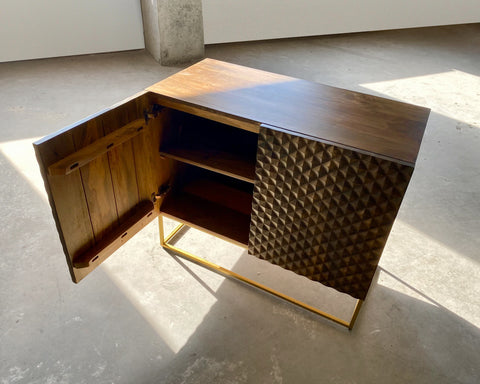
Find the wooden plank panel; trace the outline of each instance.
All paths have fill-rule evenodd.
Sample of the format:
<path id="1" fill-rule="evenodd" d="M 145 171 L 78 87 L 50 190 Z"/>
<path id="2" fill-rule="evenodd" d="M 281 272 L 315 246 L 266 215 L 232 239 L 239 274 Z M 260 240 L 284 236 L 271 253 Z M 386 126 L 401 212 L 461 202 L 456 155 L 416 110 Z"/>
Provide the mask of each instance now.
<path id="1" fill-rule="evenodd" d="M 190 103 L 183 99 L 179 102 L 176 98 L 169 97 L 158 93 L 152 93 L 152 98 L 156 103 L 167 107 L 198 116 L 229 125 L 255 133 L 259 133 L 260 122 L 233 115 L 224 112 L 206 108 L 200 104 Z"/>
<path id="2" fill-rule="evenodd" d="M 106 233 L 112 230 L 118 223 L 118 219 L 112 182 L 107 155 L 103 155 L 98 157 L 80 169 L 80 171 L 93 229 L 96 242 L 100 241 Z M 79 149 L 89 145 L 99 138 L 103 137 L 103 128 L 99 118 L 95 118 L 81 125 L 81 129 L 76 129 L 73 136 L 75 147 Z"/>
<path id="3" fill-rule="evenodd" d="M 89 268 L 92 270 L 102 263 L 108 256 L 118 249 L 149 223 L 159 215 L 154 209 L 153 202 L 143 201 L 137 208 L 134 213 L 119 226 L 101 241 L 84 253 L 74 258 L 73 263 L 75 267 L 80 269 Z"/>
<path id="4" fill-rule="evenodd" d="M 48 169 L 49 175 L 65 175 L 70 173 L 76 171 L 96 158 L 114 149 L 140 133 L 146 121 L 142 118 L 128 123 L 126 122 L 122 124 L 118 123 L 110 124 L 109 134 L 95 141 L 91 144 L 73 153 L 51 165 Z M 121 112 L 120 108 L 109 113 L 112 117 Z"/>
<path id="5" fill-rule="evenodd" d="M 207 112 L 233 119 L 267 124 L 288 130 L 295 134 L 301 134 L 324 142 L 342 146 L 360 152 L 376 155 L 406 164 L 414 165 L 429 114 L 429 109 L 374 96 L 337 88 L 210 59 L 206 59 L 148 88 L 150 92 L 158 94 L 157 98 L 164 104 L 168 101 L 173 108 L 181 109 L 187 106 L 196 114 Z"/>
<path id="6" fill-rule="evenodd" d="M 132 143 L 119 145 L 115 149 L 117 157 L 110 157 L 105 154 L 81 169 L 68 175 L 56 176 L 48 175 L 48 167 L 104 137 L 106 132 L 114 132 L 123 125 L 137 119 L 143 119 L 143 111 L 139 114 L 135 99 L 144 97 L 144 92 L 101 112 L 36 141 L 34 145 L 54 216 L 72 277 L 73 282 L 79 282 L 95 268 L 128 238 L 145 224 L 145 217 L 140 218 L 140 222 L 130 226 L 130 222 L 141 213 L 141 205 L 138 205 L 138 188 L 136 181 Z M 98 251 L 98 258 L 87 266 L 77 267 L 73 264 L 73 260 Z M 120 240 L 115 237 L 115 229 L 123 230 L 127 223 L 130 228 L 127 235 Z M 119 225 L 117 211 L 117 206 L 121 213 L 126 212 Z"/>
<path id="7" fill-rule="evenodd" d="M 34 144 L 37 157 L 45 184 L 53 214 L 64 250 L 73 282 L 78 282 L 86 273 L 76 271 L 72 263 L 72 259 L 88 250 L 94 243 L 94 236 L 80 174 L 79 172 L 64 176 L 49 176 L 47 170 L 49 166 L 60 159 L 75 151 L 72 131 L 67 131 L 46 141 L 41 141 Z"/>
<path id="8" fill-rule="evenodd" d="M 121 224 L 128 216 L 132 214 L 134 208 L 139 201 L 138 194 L 138 188 L 136 178 L 132 141 L 131 140 L 109 151 L 108 156 L 118 217 Z M 132 120 L 143 123 L 140 125 L 144 130 L 145 122 L 143 117 L 139 118 L 136 114 L 136 104 L 134 100 L 106 113 L 102 118 L 103 127 L 105 134 L 109 134 L 118 128 Z"/>
<path id="9" fill-rule="evenodd" d="M 163 135 L 165 134 L 164 129 L 168 129 L 170 118 L 170 110 L 164 107 L 155 119 L 150 120 L 145 128 L 143 133 L 132 140 L 133 146 L 138 189 L 139 201 L 151 199 L 153 193 L 157 193 L 161 186 L 170 182 L 173 164 L 172 160 L 164 157 L 160 154 L 159 150 Z M 146 97 L 136 98 L 136 104 L 137 114 L 142 114 L 144 110 L 148 109 L 150 105 L 150 100 Z"/>

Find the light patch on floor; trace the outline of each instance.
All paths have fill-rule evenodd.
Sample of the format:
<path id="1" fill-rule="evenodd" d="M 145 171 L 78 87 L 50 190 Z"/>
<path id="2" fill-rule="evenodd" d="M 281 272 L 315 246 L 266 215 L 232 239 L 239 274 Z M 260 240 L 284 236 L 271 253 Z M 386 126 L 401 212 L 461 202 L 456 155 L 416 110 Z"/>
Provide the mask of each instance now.
<path id="1" fill-rule="evenodd" d="M 30 138 L 4 142 L 0 143 L 0 151 L 9 161 L 12 165 L 45 201 L 48 201 L 48 199 L 44 184 L 35 155 L 32 143 L 40 139 L 37 137 L 32 137 Z"/>
<path id="2" fill-rule="evenodd" d="M 454 249 L 403 221 L 398 218 L 395 223 L 395 233 L 390 234 L 392 243 L 403 240 L 396 237 L 396 233 L 408 234 L 408 243 L 402 245 L 390 244 L 380 262 L 381 268 L 377 285 L 382 285 L 433 306 L 440 306 L 457 315 L 476 327 L 480 328 L 480 303 L 474 298 L 480 290 L 480 269 L 477 261 L 463 255 Z M 452 282 L 458 289 L 452 290 L 448 282 Z"/>
<path id="3" fill-rule="evenodd" d="M 216 293 L 220 288 L 225 278 L 203 268 L 173 257 L 162 249 L 159 244 L 157 223 L 154 221 L 128 242 L 102 265 L 103 270 L 130 301 L 174 353 L 178 353 L 186 344 L 217 302 Z M 138 268 L 131 268 L 131 258 L 133 254 L 139 259 L 143 260 L 142 268 L 150 273 L 139 273 Z M 191 244 L 194 249 L 196 244 L 200 247 L 205 245 L 205 239 L 200 236 L 191 239 Z M 170 220 L 165 220 L 165 228 L 167 233 L 172 230 L 176 223 Z M 179 289 L 185 292 L 184 300 L 178 300 Z M 232 246 L 233 251 L 243 252 L 242 248 Z M 223 248 L 211 245 L 213 249 L 218 250 Z M 230 253 L 234 260 L 235 255 Z"/>
<path id="4" fill-rule="evenodd" d="M 401 220 L 397 218 L 394 230 L 408 235 L 409 242 L 402 247 L 394 245 L 387 250 L 387 254 L 380 261 L 381 270 L 378 283 L 392 289 L 434 306 L 441 306 L 480 329 L 480 304 L 477 299 L 477 305 L 473 305 L 474 300 L 473 296 L 480 291 L 480 279 L 472 280 L 472 276 L 480 276 L 480 267 L 477 261 L 463 255 L 459 252 Z M 452 290 L 450 285 L 444 282 L 454 282 L 457 289 Z M 397 241 L 393 233 L 392 242 Z M 404 277 L 398 279 L 397 274 Z M 401 251 L 403 256 L 396 254 Z M 420 255 L 421 263 L 417 262 Z"/>
<path id="5" fill-rule="evenodd" d="M 438 238 L 434 238 L 423 231 L 397 218 L 389 242 L 394 245 L 388 248 L 380 264 L 387 272 L 380 275 L 379 284 L 385 284 L 392 288 L 433 305 L 439 302 L 442 306 L 475 326 L 480 327 L 480 319 L 479 314 L 480 304 L 475 298 L 475 292 L 480 292 L 480 268 L 477 260 L 467 257 Z M 452 70 L 445 72 L 379 82 L 361 84 L 361 86 L 398 100 L 430 108 L 434 112 L 452 119 L 458 132 L 468 127 L 471 141 L 478 137 L 474 130 L 480 129 L 480 77 L 458 70 Z M 470 157 L 459 163 L 458 174 L 466 175 L 471 171 L 471 176 L 461 181 L 455 179 L 455 184 L 446 186 L 453 194 L 448 193 L 448 201 L 444 201 L 444 206 L 456 206 L 454 212 L 444 212 L 457 222 L 456 229 L 472 230 L 476 224 L 465 221 L 464 216 L 469 218 L 471 212 L 475 212 L 476 206 L 464 207 L 462 202 L 454 199 L 463 199 L 464 194 L 470 191 L 473 195 L 477 195 L 478 167 L 474 165 L 474 157 Z M 451 135 L 442 152 L 432 152 L 432 160 L 440 165 L 436 169 L 438 173 L 430 182 L 432 188 L 436 179 L 447 180 L 441 169 L 443 162 L 434 156 L 464 156 L 475 147 L 464 146 L 458 137 Z M 432 143 L 441 144 L 441 135 L 436 126 L 431 126 Z M 396 238 L 396 233 L 402 233 L 404 238 L 408 238 L 408 243 Z M 395 280 L 396 271 L 409 281 Z M 412 255 L 421 255 L 422 260 L 421 264 Z M 453 152 L 454 148 L 464 150 L 460 155 Z M 455 284 L 457 289 L 451 290 L 451 284 Z M 390 249 L 393 257 L 387 256 Z M 423 146 L 432 145 L 428 141 Z M 445 215 L 441 220 L 449 220 Z M 427 209 L 425 214 L 432 214 Z M 390 270 L 392 276 L 387 276 Z M 419 173 L 418 177 L 425 177 Z M 401 250 L 403 255 L 397 254 Z M 472 280 L 472 276 L 479 277 Z M 471 156 L 476 156 L 474 151 Z"/>
<path id="6" fill-rule="evenodd" d="M 433 111 L 480 128 L 480 77 L 457 70 L 453 70 L 447 72 L 432 74 L 421 76 L 372 83 L 360 84 L 363 87 L 397 99 L 406 102 L 411 103 L 429 108 Z"/>

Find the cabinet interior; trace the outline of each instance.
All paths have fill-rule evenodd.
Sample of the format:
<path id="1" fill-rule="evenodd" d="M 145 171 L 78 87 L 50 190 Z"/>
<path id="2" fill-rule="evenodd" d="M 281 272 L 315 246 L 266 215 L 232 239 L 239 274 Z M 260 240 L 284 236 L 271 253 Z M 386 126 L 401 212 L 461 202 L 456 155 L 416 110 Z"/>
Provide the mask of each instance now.
<path id="1" fill-rule="evenodd" d="M 172 110 L 171 124 L 165 128 L 160 149 L 162 155 L 175 161 L 171 188 L 160 209 L 163 214 L 192 226 L 214 234 L 244 247 L 248 245 L 249 231 L 258 134 L 186 113 Z"/>
<path id="2" fill-rule="evenodd" d="M 172 117 L 170 126 L 164 131 L 160 152 L 164 156 L 223 174 L 252 184 L 254 180 L 258 134 L 204 118 L 179 111 L 171 110 Z"/>

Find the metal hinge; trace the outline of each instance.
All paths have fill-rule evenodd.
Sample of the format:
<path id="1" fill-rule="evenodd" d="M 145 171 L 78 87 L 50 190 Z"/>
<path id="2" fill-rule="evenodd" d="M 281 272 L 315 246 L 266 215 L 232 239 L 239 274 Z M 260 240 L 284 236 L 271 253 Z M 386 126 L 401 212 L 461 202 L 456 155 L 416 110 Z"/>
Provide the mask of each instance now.
<path id="1" fill-rule="evenodd" d="M 146 125 L 147 123 L 148 125 L 148 121 L 153 118 L 156 118 L 161 111 L 164 107 L 161 106 L 157 104 L 153 104 L 150 109 L 150 111 L 146 109 L 143 112 Z"/>
<path id="2" fill-rule="evenodd" d="M 160 186 L 157 193 L 154 192 L 152 193 L 151 198 L 152 202 L 154 203 L 166 196 L 170 191 L 171 190 L 171 186 L 169 184 L 165 184 L 161 186 Z"/>

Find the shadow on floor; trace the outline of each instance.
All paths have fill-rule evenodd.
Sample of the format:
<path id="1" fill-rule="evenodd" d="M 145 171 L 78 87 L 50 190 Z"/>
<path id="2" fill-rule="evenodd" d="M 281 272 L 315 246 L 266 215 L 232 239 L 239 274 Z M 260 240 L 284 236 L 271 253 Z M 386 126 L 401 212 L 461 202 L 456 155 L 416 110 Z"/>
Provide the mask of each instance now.
<path id="1" fill-rule="evenodd" d="M 477 362 L 480 357 L 480 330 L 476 327 L 443 307 L 437 305 L 427 298 L 419 299 L 378 284 L 374 284 L 353 331 L 349 332 L 315 315 L 236 281 L 225 280 L 215 292 L 216 301 L 183 348 L 176 355 L 166 371 L 160 369 L 154 376 L 161 382 L 171 383 L 224 382 L 238 383 L 247 382 L 277 383 L 284 382 L 356 382 L 360 376 L 363 382 L 384 382 L 467 383 L 474 382 L 480 373 Z M 199 279 L 199 267 L 187 261 L 181 261 L 183 269 L 188 270 L 193 279 Z M 242 255 L 233 269 L 242 269 L 244 263 L 250 264 L 249 255 Z M 398 279 L 389 272 L 386 277 Z"/>

